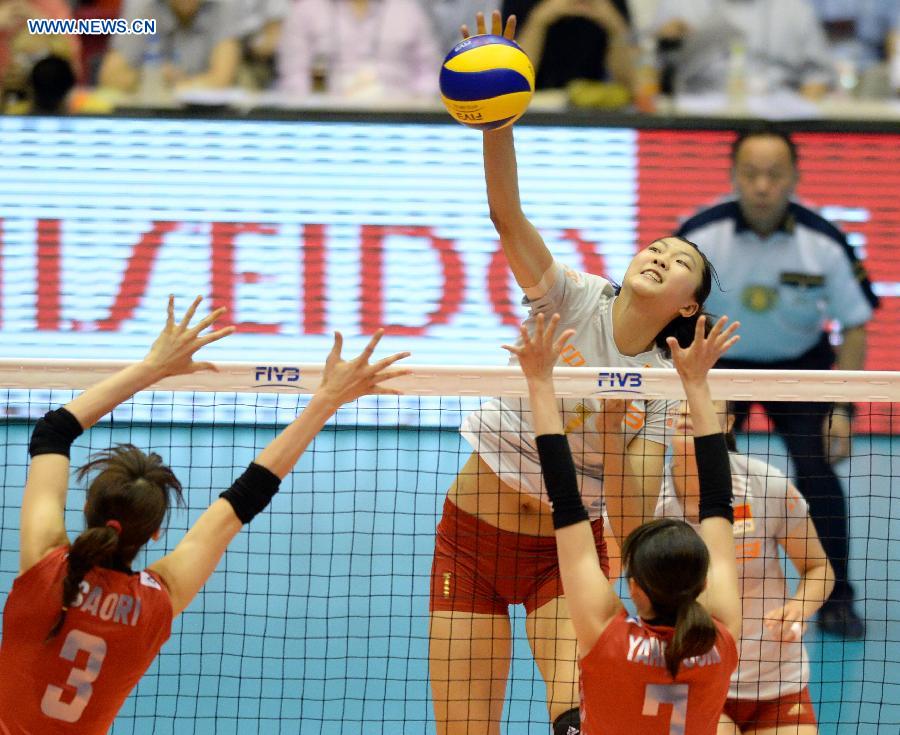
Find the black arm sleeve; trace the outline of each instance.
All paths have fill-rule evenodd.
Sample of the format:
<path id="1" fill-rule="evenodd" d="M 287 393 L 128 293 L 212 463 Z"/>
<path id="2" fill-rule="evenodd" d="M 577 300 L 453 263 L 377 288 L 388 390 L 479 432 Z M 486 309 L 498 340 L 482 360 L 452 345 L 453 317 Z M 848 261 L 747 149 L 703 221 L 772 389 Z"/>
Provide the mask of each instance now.
<path id="1" fill-rule="evenodd" d="M 583 504 L 580 494 L 573 460 L 567 438 L 561 434 L 549 434 L 535 437 L 543 476 L 552 509 L 554 529 L 560 529 L 590 519 Z"/>
<path id="2" fill-rule="evenodd" d="M 700 487 L 699 516 L 700 520 L 713 517 L 723 517 L 733 524 L 734 518 L 732 503 L 732 482 L 730 464 L 724 434 L 713 434 L 695 438 L 694 442 Z"/>
<path id="3" fill-rule="evenodd" d="M 84 429 L 72 413 L 63 407 L 46 413 L 36 424 L 30 440 L 29 451 L 31 457 L 47 454 L 57 454 L 70 457 L 71 444 L 83 433 Z"/>
<path id="4" fill-rule="evenodd" d="M 281 481 L 279 477 L 266 468 L 252 461 L 242 475 L 238 477 L 230 488 L 223 492 L 219 496 L 230 503 L 239 519 L 244 523 L 248 523 L 269 504 L 271 500 L 278 491 Z"/>

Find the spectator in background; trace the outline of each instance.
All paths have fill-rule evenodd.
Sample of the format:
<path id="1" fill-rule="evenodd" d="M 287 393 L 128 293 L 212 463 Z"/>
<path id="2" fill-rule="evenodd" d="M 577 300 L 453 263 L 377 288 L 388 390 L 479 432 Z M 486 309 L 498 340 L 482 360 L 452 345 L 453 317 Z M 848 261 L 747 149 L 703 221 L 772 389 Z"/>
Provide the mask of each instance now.
<path id="1" fill-rule="evenodd" d="M 63 0 L 0 0 L 0 89 L 2 93 L 1 109 L 6 109 L 16 102 L 26 99 L 28 95 L 29 76 L 35 63 L 49 54 L 53 54 L 66 60 L 71 64 L 76 76 L 80 75 L 80 42 L 76 36 L 30 34 L 25 21 L 30 18 L 64 19 L 72 17 L 69 5 Z"/>
<path id="2" fill-rule="evenodd" d="M 275 81 L 275 58 L 277 49 L 280 42 L 283 24 L 291 6 L 291 0 L 238 0 L 245 31 L 241 35 L 242 57 L 241 81 L 254 88 L 263 89 L 270 87 Z"/>
<path id="3" fill-rule="evenodd" d="M 487 18 L 495 9 L 499 9 L 501 3 L 491 0 L 419 0 L 431 18 L 434 29 L 439 51 L 444 56 L 458 43 L 462 40 L 460 33 L 460 27 L 466 19 L 474 18 L 477 12 L 483 12 Z"/>
<path id="4" fill-rule="evenodd" d="M 750 93 L 769 93 L 785 89 L 797 91 L 811 98 L 821 97 L 829 88 L 833 75 L 825 34 L 809 0 L 661 0 L 654 25 L 659 39 L 665 42 L 682 42 L 677 56 L 676 89 L 683 92 L 727 91 L 730 76 L 739 75 Z"/>
<path id="5" fill-rule="evenodd" d="M 846 91 L 854 91 L 859 83 L 861 92 L 875 96 L 881 96 L 888 93 L 887 68 L 884 63 L 891 58 L 891 34 L 900 24 L 900 0 L 811 0 L 824 27 L 832 56 L 838 70 L 838 82 Z"/>
<path id="6" fill-rule="evenodd" d="M 401 97 L 436 96 L 440 57 L 430 20 L 417 0 L 295 0 L 285 22 L 277 57 L 279 88 L 294 97 L 306 95 L 313 91 L 351 98 L 371 98 L 378 101 Z"/>
<path id="7" fill-rule="evenodd" d="M 562 88 L 575 79 L 617 82 L 630 87 L 633 60 L 629 26 L 629 11 L 626 0 L 503 0 L 501 13 L 503 17 L 517 15 L 517 41 L 529 56 L 536 70 L 536 89 L 549 89 Z"/>
<path id="8" fill-rule="evenodd" d="M 656 16 L 660 0 L 628 0 L 628 6 L 632 27 L 641 33 L 650 27 Z"/>
<path id="9" fill-rule="evenodd" d="M 69 94 L 75 86 L 75 75 L 68 60 L 56 55 L 49 55 L 36 63 L 29 74 L 31 97 L 30 113 L 34 114 L 53 115 L 66 114 L 67 110 L 66 102 Z"/>
<path id="10" fill-rule="evenodd" d="M 240 56 L 240 47 L 236 37 L 240 27 L 239 6 L 232 0 L 125 0 L 121 16 L 129 21 L 139 18 L 155 18 L 157 22 L 157 35 L 116 35 L 100 69 L 99 78 L 100 85 L 131 93 L 138 91 L 141 84 L 141 70 L 145 60 L 153 56 L 162 66 L 162 75 L 166 87 L 170 89 L 205 88 L 223 88 L 234 84 Z"/>
<path id="11" fill-rule="evenodd" d="M 84 81 L 87 86 L 95 86 L 99 69 L 108 47 L 111 38 L 109 34 L 91 34 L 81 36 L 81 64 L 84 70 Z M 122 0 L 75 0 L 72 2 L 74 18 L 87 20 L 94 19 L 114 19 L 120 17 Z"/>
<path id="12" fill-rule="evenodd" d="M 890 34 L 900 14 L 900 0 L 811 0 L 818 17 L 823 25 L 833 54 L 840 57 L 853 59 L 861 69 L 884 59 L 886 47 Z"/>
<path id="13" fill-rule="evenodd" d="M 740 134 L 732 147 L 732 178 L 737 198 L 700 212 L 682 225 L 677 234 L 699 244 L 717 269 L 722 289 L 711 292 L 707 309 L 740 321 L 742 339 L 718 365 L 731 368 L 829 370 L 835 363 L 841 370 L 862 370 L 866 345 L 865 327 L 878 303 L 864 269 L 841 231 L 813 211 L 791 201 L 799 176 L 796 146 L 786 132 L 770 126 Z M 852 404 L 762 402 L 762 406 L 785 443 L 796 473 L 796 486 L 808 501 L 810 514 L 835 572 L 835 588 L 819 612 L 819 625 L 824 631 L 851 638 L 863 636 L 865 625 L 854 609 L 854 592 L 848 580 L 848 516 L 846 499 L 832 464 L 850 455 Z M 841 343 L 835 356 L 826 324 L 835 319 L 841 325 Z M 736 430 L 744 426 L 748 404 L 735 404 Z"/>

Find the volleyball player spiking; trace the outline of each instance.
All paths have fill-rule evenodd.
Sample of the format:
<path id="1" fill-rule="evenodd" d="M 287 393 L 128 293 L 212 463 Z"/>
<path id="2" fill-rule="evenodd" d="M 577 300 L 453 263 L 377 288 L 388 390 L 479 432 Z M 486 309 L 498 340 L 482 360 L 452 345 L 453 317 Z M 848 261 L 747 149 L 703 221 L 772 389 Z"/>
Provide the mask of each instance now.
<path id="1" fill-rule="evenodd" d="M 431 585 L 430 672 L 438 735 L 498 735 L 511 656 L 510 604 L 525 605 L 527 634 L 537 666 L 546 685 L 547 706 L 554 733 L 578 732 L 578 687 L 575 637 L 560 583 L 555 541 L 527 407 L 520 399 L 491 400 L 465 419 L 461 431 L 474 450 L 449 490 L 437 536 Z M 518 190 L 516 159 L 512 129 L 507 128 L 483 134 L 485 174 L 490 212 L 509 266 L 526 297 L 530 325 L 538 314 L 560 313 L 562 326 L 578 331 L 563 353 L 569 364 L 611 367 L 671 367 L 665 337 L 675 336 L 687 346 L 712 283 L 712 268 L 702 253 L 686 240 L 667 236 L 642 248 L 630 263 L 619 288 L 598 275 L 578 272 L 556 262 L 539 233 L 523 213 Z M 663 469 L 668 427 L 677 409 L 677 402 L 634 400 L 617 432 L 626 434 L 629 467 L 639 476 L 645 499 L 635 524 L 653 517 Z M 564 424 L 575 454 L 580 483 L 591 513 L 596 544 L 606 564 L 602 522 L 603 430 L 598 428 L 599 400 L 563 400 Z M 513 16 L 503 29 L 500 13 L 492 14 L 492 32 L 513 38 L 515 27 Z M 477 16 L 477 33 L 486 32 L 484 15 Z"/>
<path id="2" fill-rule="evenodd" d="M 523 325 L 519 346 L 506 346 L 519 360 L 527 379 L 537 447 L 552 508 L 561 575 L 580 651 L 582 733 L 586 735 L 668 735 L 675 731 L 691 735 L 715 735 L 731 676 L 737 664 L 737 644 L 741 628 L 741 611 L 735 555 L 731 482 L 725 438 L 719 426 L 706 378 L 709 369 L 736 340 L 736 323 L 726 328 L 723 316 L 706 337 L 701 316 L 692 345 L 681 349 L 672 337 L 668 342 L 692 412 L 700 490 L 698 532 L 682 520 L 660 519 L 641 524 L 624 537 L 623 567 L 638 616 L 630 616 L 602 570 L 577 481 L 575 467 L 554 393 L 552 366 L 572 333 L 571 329 L 554 338 L 559 317 L 554 314 L 546 328 L 541 314 L 531 335 Z M 614 435 L 606 448 L 606 493 L 610 500 L 619 495 L 622 506 L 642 501 L 633 477 L 624 471 L 623 444 Z M 606 407 L 613 426 L 617 425 L 618 412 Z M 611 512 L 614 529 L 619 522 Z"/>
<path id="3" fill-rule="evenodd" d="M 119 445 L 95 455 L 79 472 L 80 479 L 92 474 L 84 508 L 86 528 L 72 543 L 67 537 L 64 514 L 69 478 L 69 455 L 72 442 L 112 409 L 162 378 L 212 368 L 211 364 L 192 361 L 197 350 L 232 333 L 233 326 L 203 334 L 225 310 L 219 308 L 191 327 L 199 296 L 178 323 L 174 315 L 174 298 L 169 298 L 167 323 L 145 358 L 81 393 L 62 408 L 47 413 L 35 426 L 30 443 L 31 462 L 21 508 L 19 573 L 5 604 L 0 652 L 0 732 L 93 735 L 107 732 L 122 704 L 168 638 L 173 618 L 185 609 L 211 575 L 232 538 L 267 505 L 310 442 L 339 406 L 364 394 L 391 392 L 380 383 L 405 371 L 388 368 L 406 353 L 367 364 L 382 334 L 377 332 L 360 356 L 347 362 L 340 358 L 342 339 L 337 333 L 321 384 L 300 416 L 263 449 L 240 477 L 203 513 L 172 552 L 138 573 L 131 570 L 132 559 L 149 540 L 158 538 L 173 498 L 181 499 L 181 484 L 157 453 L 145 453 L 133 445 Z"/>

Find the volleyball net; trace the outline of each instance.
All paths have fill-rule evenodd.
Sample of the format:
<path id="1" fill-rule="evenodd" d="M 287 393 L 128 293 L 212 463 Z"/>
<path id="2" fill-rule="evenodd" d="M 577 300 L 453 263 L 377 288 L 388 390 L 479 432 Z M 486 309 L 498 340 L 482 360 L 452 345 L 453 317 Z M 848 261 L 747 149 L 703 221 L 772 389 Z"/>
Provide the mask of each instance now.
<path id="1" fill-rule="evenodd" d="M 525 381 L 516 368 L 418 367 L 395 384 L 404 395 L 366 398 L 342 408 L 301 459 L 266 512 L 237 537 L 201 594 L 174 624 L 172 636 L 119 715 L 112 733 L 433 733 L 435 729 L 429 684 L 429 583 L 436 527 L 448 489 L 472 450 L 457 430 L 462 417 L 495 395 L 515 400 L 526 395 Z M 850 529 L 849 577 L 867 624 L 865 640 L 854 641 L 821 634 L 812 622 L 804 638 L 809 655 L 810 689 L 823 733 L 896 733 L 900 722 L 900 517 L 893 493 L 900 470 L 900 373 L 720 371 L 710 377 L 715 399 L 782 401 L 787 410 L 809 410 L 808 403 L 831 401 L 855 404 L 853 454 L 836 468 L 849 499 Z M 124 441 L 159 452 L 183 482 L 188 511 L 173 511 L 165 536 L 134 562 L 139 568 L 172 549 L 189 525 L 302 407 L 321 378 L 321 365 L 220 364 L 220 372 L 170 378 L 126 403 L 75 443 L 73 467 L 93 452 Z M 0 360 L 0 400 L 3 464 L 0 521 L 0 589 L 8 592 L 18 565 L 18 516 L 27 467 L 27 445 L 35 419 L 122 365 L 113 362 Z M 558 368 L 558 395 L 586 415 L 604 397 L 681 399 L 683 394 L 675 371 L 646 369 Z M 502 723 L 504 733 L 549 733 L 544 687 L 528 646 L 522 607 L 512 607 L 514 641 Z M 738 439 L 738 450 L 791 475 L 794 469 L 783 443 L 757 413 Z M 73 482 L 67 506 L 67 527 L 72 537 L 81 530 L 84 490 Z M 743 515 L 737 524 L 738 546 L 751 542 L 753 520 Z M 787 566 L 791 590 L 798 575 Z"/>

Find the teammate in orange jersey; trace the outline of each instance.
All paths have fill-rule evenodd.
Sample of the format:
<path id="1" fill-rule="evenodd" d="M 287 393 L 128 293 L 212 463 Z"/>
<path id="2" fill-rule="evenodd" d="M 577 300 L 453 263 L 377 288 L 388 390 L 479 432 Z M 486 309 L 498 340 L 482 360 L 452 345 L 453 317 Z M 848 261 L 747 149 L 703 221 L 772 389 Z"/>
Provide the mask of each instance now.
<path id="1" fill-rule="evenodd" d="M 649 735 L 714 735 L 737 661 L 737 642 L 741 628 L 741 608 L 734 546 L 731 478 L 726 445 L 709 392 L 706 373 L 735 341 L 736 323 L 726 328 L 724 317 L 704 336 L 705 317 L 700 317 L 692 345 L 681 349 L 673 337 L 668 342 L 691 408 L 700 486 L 699 533 L 681 520 L 661 519 L 637 525 L 632 519 L 641 517 L 634 505 L 643 501 L 635 479 L 624 471 L 624 441 L 615 431 L 608 432 L 604 450 L 605 487 L 610 519 L 617 536 L 623 539 L 623 565 L 638 616 L 630 617 L 602 570 L 587 515 L 579 491 L 575 469 L 554 392 L 552 368 L 573 331 L 567 330 L 554 340 L 558 318 L 555 314 L 546 328 L 541 314 L 531 336 L 523 325 L 520 345 L 505 347 L 518 357 L 528 381 L 531 407 L 543 475 L 551 501 L 561 576 L 579 646 L 581 686 L 581 726 L 584 734 Z M 623 404 L 605 407 L 605 420 L 613 427 L 620 425 Z"/>
<path id="2" fill-rule="evenodd" d="M 738 668 L 733 677 L 717 735 L 752 733 L 772 735 L 817 735 L 817 718 L 808 692 L 809 660 L 801 636 L 805 621 L 819 610 L 834 588 L 834 573 L 809 514 L 806 500 L 780 470 L 754 458 L 737 453 L 731 429 L 735 418 L 721 401 L 716 408 L 730 448 L 729 458 L 734 492 L 735 534 L 742 601 L 743 627 Z M 698 501 L 697 477 L 689 412 L 683 410 L 677 423 L 671 462 L 666 468 L 656 516 L 680 518 L 696 525 Z M 781 561 L 782 550 L 800 574 L 795 591 L 791 596 Z"/>
<path id="3" fill-rule="evenodd" d="M 167 323 L 145 358 L 86 390 L 62 408 L 47 413 L 35 426 L 30 445 L 31 461 L 21 509 L 20 570 L 5 604 L 0 652 L 0 733 L 11 735 L 22 733 L 98 735 L 108 731 L 121 705 L 170 635 L 172 619 L 185 609 L 211 575 L 232 538 L 268 504 L 309 443 L 339 406 L 364 394 L 391 392 L 380 383 L 405 371 L 387 369 L 405 353 L 367 364 L 382 334 L 376 334 L 360 356 L 348 362 L 340 358 L 342 339 L 337 333 L 322 382 L 306 409 L 258 455 L 245 472 L 205 511 L 172 552 L 137 574 L 129 566 L 137 553 L 150 539 L 159 537 L 173 494 L 180 499 L 182 485 L 157 453 L 146 454 L 132 445 L 118 445 L 93 457 L 79 472 L 79 478 L 96 473 L 88 488 L 85 508 L 86 529 L 70 544 L 65 527 L 65 503 L 69 481 L 69 454 L 72 441 L 116 406 L 165 377 L 212 368 L 209 363 L 193 362 L 193 355 L 205 345 L 227 336 L 233 327 L 202 334 L 225 310 L 219 309 L 189 326 L 201 299 L 197 298 L 179 323 L 174 319 L 174 298 L 169 298 Z"/>

